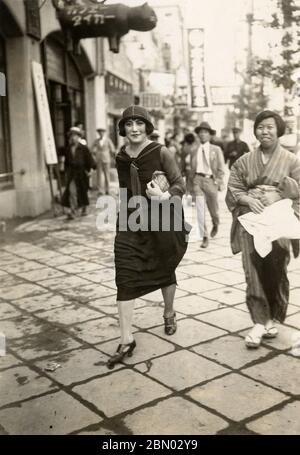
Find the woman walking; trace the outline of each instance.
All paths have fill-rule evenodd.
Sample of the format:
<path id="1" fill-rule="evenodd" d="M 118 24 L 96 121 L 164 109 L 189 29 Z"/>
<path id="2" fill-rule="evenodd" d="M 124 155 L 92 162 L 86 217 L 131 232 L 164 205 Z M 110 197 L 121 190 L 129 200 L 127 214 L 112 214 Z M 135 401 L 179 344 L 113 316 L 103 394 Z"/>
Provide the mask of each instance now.
<path id="1" fill-rule="evenodd" d="M 275 112 L 268 110 L 259 113 L 256 118 L 254 125 L 254 133 L 261 146 L 258 149 L 243 156 L 234 163 L 231 169 L 226 198 L 226 203 L 233 216 L 233 222 L 231 232 L 231 242 L 233 254 L 242 251 L 242 260 L 247 285 L 246 296 L 246 303 L 252 319 L 254 326 L 245 339 L 246 346 L 250 348 L 259 348 L 263 337 L 270 338 L 276 337 L 278 333 L 275 321 L 283 323 L 286 315 L 289 298 L 289 283 L 287 275 L 287 268 L 290 258 L 290 243 L 292 242 L 295 257 L 299 251 L 299 241 L 282 238 L 272 242 L 272 251 L 264 257 L 260 256 L 255 249 L 253 238 L 241 225 L 236 217 L 249 212 L 259 214 L 263 212 L 266 207 L 282 199 L 291 199 L 294 212 L 299 219 L 300 162 L 294 154 L 281 147 L 279 139 L 285 132 L 285 124 L 282 118 Z"/>
<path id="2" fill-rule="evenodd" d="M 121 340 L 116 352 L 109 360 L 108 365 L 110 369 L 127 355 L 131 356 L 136 344 L 132 334 L 132 320 L 135 299 L 161 288 L 164 302 L 164 329 L 166 334 L 171 335 L 176 331 L 176 314 L 173 307 L 176 285 L 175 269 L 185 253 L 187 247 L 185 226 L 181 204 L 181 199 L 185 191 L 184 183 L 174 158 L 166 147 L 148 139 L 154 128 L 149 113 L 143 108 L 139 106 L 130 106 L 123 113 L 119 125 L 119 134 L 127 139 L 127 145 L 123 146 L 117 155 L 116 160 L 120 189 L 120 209 L 115 240 L 115 256 L 117 299 L 121 336 Z M 139 219 L 146 218 L 146 229 L 137 229 L 130 224 L 130 217 L 135 211 L 132 207 L 133 196 L 145 198 L 146 206 Z M 167 190 L 152 177 L 155 171 L 164 172 L 170 185 Z M 170 222 L 168 231 L 163 229 L 163 219 L 166 213 Z M 180 231 L 175 229 L 176 216 L 181 217 Z M 179 202 L 181 210 L 179 214 L 174 207 Z M 177 200 L 173 207 L 169 200 L 171 197 Z M 126 227 L 120 226 L 125 214 Z"/>

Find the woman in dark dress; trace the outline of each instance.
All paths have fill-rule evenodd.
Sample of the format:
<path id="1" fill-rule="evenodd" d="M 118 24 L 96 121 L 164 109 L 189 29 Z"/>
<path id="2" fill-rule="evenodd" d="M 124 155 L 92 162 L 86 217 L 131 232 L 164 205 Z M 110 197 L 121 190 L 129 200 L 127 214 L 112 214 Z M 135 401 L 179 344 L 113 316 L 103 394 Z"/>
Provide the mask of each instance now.
<path id="1" fill-rule="evenodd" d="M 175 270 L 185 253 L 187 246 L 187 230 L 184 222 L 181 199 L 185 191 L 184 182 L 175 160 L 166 147 L 148 139 L 154 128 L 150 116 L 146 110 L 139 106 L 131 106 L 125 110 L 119 123 L 119 134 L 127 139 L 127 145 L 122 147 L 116 158 L 116 165 L 118 173 L 120 189 L 120 209 L 117 224 L 117 231 L 115 239 L 115 257 L 117 298 L 121 335 L 121 339 L 117 351 L 107 363 L 110 369 L 125 356 L 131 356 L 136 344 L 133 338 L 131 326 L 135 299 L 161 288 L 164 301 L 164 326 L 166 334 L 171 335 L 176 331 L 176 314 L 173 309 L 173 305 L 176 288 L 176 281 Z M 161 171 L 165 173 L 170 186 L 166 191 L 162 191 L 159 184 L 152 179 L 154 171 Z M 133 203 L 138 198 L 142 198 L 140 217 L 135 216 L 137 206 Z M 132 219 L 136 219 L 140 224 L 140 228 L 132 224 Z M 169 227 L 165 229 L 166 216 L 169 222 Z"/>
<path id="2" fill-rule="evenodd" d="M 62 205 L 69 208 L 68 219 L 74 219 L 76 214 L 77 208 L 81 208 L 81 216 L 87 215 L 86 208 L 89 204 L 88 194 L 89 184 L 89 173 L 91 168 L 96 169 L 96 164 L 87 146 L 81 143 L 81 139 L 83 135 L 82 131 L 77 127 L 72 127 L 69 132 L 69 145 L 66 151 L 65 161 L 66 177 L 66 188 L 62 197 Z"/>

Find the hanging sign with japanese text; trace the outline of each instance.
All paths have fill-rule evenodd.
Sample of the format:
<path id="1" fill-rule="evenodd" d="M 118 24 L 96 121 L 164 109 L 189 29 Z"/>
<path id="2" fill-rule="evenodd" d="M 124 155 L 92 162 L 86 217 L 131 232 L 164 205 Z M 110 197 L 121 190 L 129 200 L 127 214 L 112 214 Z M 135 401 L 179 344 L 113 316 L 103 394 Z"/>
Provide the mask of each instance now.
<path id="1" fill-rule="evenodd" d="M 32 70 L 34 87 L 38 113 L 44 148 L 46 164 L 50 165 L 58 163 L 51 118 L 50 113 L 49 106 L 44 77 L 43 69 L 41 64 L 33 61 L 32 64 Z"/>
<path id="2" fill-rule="evenodd" d="M 204 28 L 193 28 L 188 30 L 188 44 L 189 66 L 191 97 L 191 107 L 209 111 L 211 102 L 210 101 L 209 92 L 206 85 L 205 76 L 205 61 L 204 32 Z"/>

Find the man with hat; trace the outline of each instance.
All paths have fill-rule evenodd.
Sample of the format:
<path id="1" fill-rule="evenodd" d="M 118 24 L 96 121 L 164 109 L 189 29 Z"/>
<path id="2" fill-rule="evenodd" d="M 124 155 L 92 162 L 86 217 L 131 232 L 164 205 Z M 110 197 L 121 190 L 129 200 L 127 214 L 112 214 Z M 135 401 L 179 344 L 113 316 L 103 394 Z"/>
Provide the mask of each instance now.
<path id="1" fill-rule="evenodd" d="M 226 163 L 228 160 L 228 165 L 230 170 L 235 161 L 239 158 L 244 154 L 250 151 L 249 148 L 248 144 L 240 139 L 241 132 L 241 128 L 235 127 L 232 130 L 234 140 L 229 142 L 227 145 L 225 152 L 225 157 Z"/>
<path id="2" fill-rule="evenodd" d="M 193 187 L 196 198 L 200 196 L 203 197 L 209 211 L 212 221 L 213 226 L 210 234 L 212 238 L 217 234 L 219 222 L 218 191 L 223 190 L 224 164 L 224 159 L 222 151 L 220 147 L 210 143 L 211 137 L 215 132 L 208 123 L 204 121 L 195 128 L 195 132 L 198 137 L 200 142 L 199 146 L 191 158 L 191 175 L 193 179 Z M 208 233 L 205 219 L 203 219 L 203 239 L 201 247 L 205 249 L 208 245 Z"/>
<path id="3" fill-rule="evenodd" d="M 83 216 L 87 214 L 86 208 L 89 204 L 88 192 L 89 184 L 89 178 L 88 178 L 91 168 L 96 168 L 96 165 L 90 152 L 87 146 L 82 144 L 80 140 L 83 134 L 81 129 L 77 127 L 72 127 L 69 131 L 69 145 L 66 151 L 65 158 L 66 180 L 66 187 L 62 199 L 62 205 L 69 209 L 68 219 L 74 219 L 78 208 L 81 208 L 81 215 Z"/>
<path id="4" fill-rule="evenodd" d="M 95 158 L 96 163 L 97 167 L 97 187 L 99 194 L 109 194 L 110 180 L 111 154 L 114 155 L 115 153 L 115 148 L 113 143 L 110 138 L 105 135 L 106 129 L 102 127 L 97 128 L 98 137 L 95 141 L 92 147 L 92 152 Z M 103 189 L 102 185 L 102 173 L 104 176 L 105 183 Z"/>

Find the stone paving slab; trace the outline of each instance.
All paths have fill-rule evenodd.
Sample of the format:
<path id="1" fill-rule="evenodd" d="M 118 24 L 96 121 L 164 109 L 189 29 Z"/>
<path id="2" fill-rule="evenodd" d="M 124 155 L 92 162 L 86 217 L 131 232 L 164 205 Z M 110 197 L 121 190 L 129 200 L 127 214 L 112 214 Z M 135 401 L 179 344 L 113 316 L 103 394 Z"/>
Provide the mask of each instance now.
<path id="1" fill-rule="evenodd" d="M 38 283 L 40 284 L 40 285 L 53 291 L 58 291 L 67 290 L 66 293 L 71 288 L 75 288 L 81 286 L 90 284 L 89 281 L 83 279 L 75 275 L 66 275 L 65 277 L 61 278 L 58 280 L 55 278 L 44 280 Z"/>
<path id="2" fill-rule="evenodd" d="M 6 353 L 6 355 L 4 356 L 0 356 L 0 368 L 1 370 L 9 368 L 13 366 L 21 365 L 22 362 L 16 358 L 16 357 L 11 354 Z"/>
<path id="3" fill-rule="evenodd" d="M 66 246 L 58 250 L 60 254 L 73 255 L 74 253 L 78 253 L 82 252 L 92 253 L 93 251 L 93 249 L 92 248 L 88 248 L 79 244 L 75 244 L 75 245 Z"/>
<path id="4" fill-rule="evenodd" d="M 93 380 L 83 385 L 74 387 L 73 391 L 84 399 L 92 403 L 107 416 L 111 417 L 124 412 L 146 404 L 156 399 L 165 397 L 170 394 L 169 389 L 160 385 L 154 381 L 137 372 L 127 369 L 122 369 L 108 376 Z"/>
<path id="5" fill-rule="evenodd" d="M 213 273 L 215 274 L 210 274 L 208 278 L 213 281 L 223 284 L 227 286 L 243 283 L 244 281 L 244 274 L 241 273 L 236 271 L 221 271 L 223 272 Z"/>
<path id="6" fill-rule="evenodd" d="M 199 403 L 219 412 L 223 415 L 235 421 L 240 421 L 278 404 L 287 399 L 286 395 L 271 388 L 263 385 L 251 379 L 246 378 L 238 374 L 233 373 L 226 376 L 212 381 L 202 386 L 193 388 L 187 395 Z"/>
<path id="7" fill-rule="evenodd" d="M 158 290 L 141 297 L 141 301 L 142 300 L 149 302 L 159 303 L 163 302 L 163 298 L 162 295 L 161 290 Z M 176 290 L 175 299 L 177 299 L 183 296 L 187 295 L 188 294 L 177 287 Z"/>
<path id="8" fill-rule="evenodd" d="M 21 315 L 16 318 L 12 319 L 0 320 L 0 329 L 6 336 L 7 340 L 12 339 L 22 338 L 26 336 L 30 336 L 32 335 L 39 334 L 45 331 L 50 327 L 48 323 L 33 317 L 29 316 L 25 316 Z"/>
<path id="9" fill-rule="evenodd" d="M 133 325 L 139 328 L 145 329 L 148 328 L 161 325 L 163 321 L 163 307 L 157 306 L 146 306 L 141 308 L 135 308 L 133 316 Z M 183 319 L 185 315 L 177 314 L 177 320 Z"/>
<path id="10" fill-rule="evenodd" d="M 222 254 L 215 254 L 212 252 L 206 251 L 202 251 L 204 250 L 200 248 L 200 243 L 199 245 L 199 250 L 188 254 L 186 258 L 183 259 L 180 264 L 182 266 L 191 264 L 195 262 L 204 264 L 208 261 L 214 261 L 214 260 L 222 258 Z M 213 265 L 213 262 L 211 262 L 211 265 Z"/>
<path id="11" fill-rule="evenodd" d="M 11 407 L 0 411 L 0 419 L 6 431 L 11 435 L 62 435 L 73 432 L 87 425 L 101 422 L 101 417 L 88 409 L 72 397 L 63 391 L 58 392 L 41 397 L 22 403 L 15 407 Z"/>
<path id="12" fill-rule="evenodd" d="M 300 421 L 299 417 L 300 413 L 300 403 L 298 400 L 297 402 L 289 403 L 279 409 L 264 416 L 252 422 L 247 424 L 247 428 L 259 434 L 266 435 L 295 435 L 299 436 L 300 432 Z"/>
<path id="13" fill-rule="evenodd" d="M 89 284 L 79 286 L 65 289 L 65 288 L 60 291 L 65 295 L 80 301 L 80 303 L 88 302 L 88 301 L 110 296 L 115 295 L 115 291 L 107 286 L 99 285 L 84 280 Z M 83 278 L 76 277 L 80 280 Z"/>
<path id="14" fill-rule="evenodd" d="M 94 308 L 105 313 L 106 314 L 113 315 L 117 315 L 118 311 L 117 308 L 116 300 L 116 296 L 113 295 L 108 297 L 104 297 L 94 300 L 89 300 L 88 303 L 89 307 Z M 145 302 L 142 303 L 145 305 Z"/>
<path id="15" fill-rule="evenodd" d="M 28 272 L 34 270 L 39 269 L 43 266 L 38 262 L 34 261 L 29 261 L 19 258 L 19 261 L 12 264 L 8 263 L 9 264 L 4 264 L 0 267 L 7 272 L 14 274 L 25 272 Z"/>
<path id="16" fill-rule="evenodd" d="M 9 265 L 10 267 L 14 265 L 25 261 L 25 259 L 19 256 L 13 254 L 7 253 L 3 253 L 3 250 L 0 259 L 0 269 L 6 270 L 6 269 Z"/>
<path id="17" fill-rule="evenodd" d="M 13 300 L 21 298 L 28 296 L 33 296 L 44 293 L 45 289 L 42 287 L 38 285 L 34 284 L 30 284 L 24 283 L 26 284 L 20 284 L 15 286 L 11 286 L 4 289 L 1 289 L 1 298 L 9 300 Z"/>
<path id="18" fill-rule="evenodd" d="M 199 295 L 191 295 L 177 299 L 176 298 L 175 305 L 175 310 L 182 313 L 186 315 L 194 315 L 205 312 L 218 309 L 219 305 L 221 305 L 217 302 L 206 299 Z"/>
<path id="19" fill-rule="evenodd" d="M 0 372 L 0 406 L 2 407 L 10 403 L 21 401 L 30 397 L 45 393 L 56 387 L 52 382 L 52 381 L 40 375 L 29 368 L 17 366 L 12 368 L 7 369 Z"/>
<path id="20" fill-rule="evenodd" d="M 245 292 L 242 291 L 234 288 L 235 287 L 225 287 L 223 286 L 218 289 L 213 290 L 201 293 L 201 296 L 208 299 L 229 305 L 233 305 L 244 302 L 245 300 Z"/>
<path id="21" fill-rule="evenodd" d="M 252 322 L 249 315 L 244 312 L 234 308 L 221 308 L 221 309 L 208 313 L 196 316 L 196 318 L 204 322 L 210 323 L 223 329 L 228 331 L 233 332 L 239 331 L 249 327 L 249 328 L 253 326 Z"/>
<path id="22" fill-rule="evenodd" d="M 188 265 L 181 267 L 178 268 L 179 271 L 192 276 L 204 276 L 212 274 L 220 271 L 221 270 L 216 267 L 212 267 L 211 265 L 203 264 L 190 264 L 192 265 Z M 177 270 L 176 272 L 176 276 L 178 276 Z"/>
<path id="23" fill-rule="evenodd" d="M 300 329 L 300 313 L 286 317 L 285 323 L 298 329 Z M 299 308 L 297 306 L 298 310 L 299 312 Z"/>
<path id="24" fill-rule="evenodd" d="M 9 341 L 8 345 L 10 349 L 23 359 L 35 359 L 55 354 L 80 347 L 81 343 L 73 339 L 70 335 L 56 327 L 53 326 L 46 331 L 42 332 L 37 335 L 29 336 L 25 338 Z"/>
<path id="25" fill-rule="evenodd" d="M 259 360 L 263 360 L 271 351 L 263 347 L 256 349 L 247 349 L 242 338 L 236 336 L 228 335 L 212 341 L 193 347 L 192 350 L 197 353 L 216 361 L 221 364 L 228 366 L 235 369 L 239 369 L 249 363 Z"/>
<path id="26" fill-rule="evenodd" d="M 227 271 L 238 270 L 242 270 L 242 267 L 240 258 L 236 258 L 232 256 L 231 257 L 227 257 L 218 259 L 211 260 L 207 262 L 207 266 L 210 267 L 212 266 L 217 268 L 226 270 Z"/>
<path id="27" fill-rule="evenodd" d="M 10 304 L 5 302 L 0 302 L 0 321 L 5 319 L 19 317 L 23 314 L 22 313 L 16 309 Z M 0 323 L 0 328 L 1 326 L 1 321 Z"/>
<path id="28" fill-rule="evenodd" d="M 19 241 L 21 242 L 14 242 L 16 243 L 1 246 L 1 248 L 5 251 L 9 253 L 15 253 L 16 251 L 20 252 L 27 251 L 31 251 L 32 249 L 32 244 L 28 242 L 23 242 Z"/>
<path id="29" fill-rule="evenodd" d="M 110 281 L 115 279 L 115 272 L 113 268 L 102 268 L 97 264 L 96 263 L 97 269 L 94 271 L 90 272 L 80 273 L 79 276 L 83 278 L 98 284 L 103 283 L 107 282 L 105 281 Z"/>
<path id="30" fill-rule="evenodd" d="M 57 381 L 65 385 L 85 381 L 95 376 L 102 375 L 108 373 L 109 371 L 106 364 L 109 357 L 101 352 L 94 349 L 79 349 L 60 354 L 34 364 L 43 371 L 49 362 L 57 363 L 61 366 L 52 372 L 48 371 L 46 372 L 48 376 L 52 377 Z M 115 370 L 121 369 L 122 365 L 116 365 Z"/>
<path id="31" fill-rule="evenodd" d="M 9 274 L 8 274 L 3 277 L 1 277 L 0 292 L 2 295 L 2 288 L 3 290 L 6 289 L 8 287 L 13 287 L 17 285 L 27 284 L 25 283 L 27 282 L 23 279 L 17 276 Z"/>
<path id="32" fill-rule="evenodd" d="M 64 272 L 72 274 L 81 274 L 85 272 L 89 272 L 94 271 L 99 269 L 99 268 L 98 264 L 86 261 L 80 261 L 74 263 L 62 265 L 58 265 L 57 268 L 58 269 Z"/>
<path id="33" fill-rule="evenodd" d="M 181 350 L 161 357 L 156 359 L 152 360 L 146 375 L 154 378 L 165 385 L 177 391 L 191 387 L 202 382 L 207 381 L 217 376 L 220 376 L 229 371 L 229 370 L 191 352 L 185 350 Z"/>
<path id="34" fill-rule="evenodd" d="M 297 306 L 300 306 L 300 288 L 297 288 L 290 291 L 290 296 L 289 301 L 292 305 L 293 304 Z"/>
<path id="35" fill-rule="evenodd" d="M 60 308 L 53 309 L 49 311 L 44 311 L 43 313 L 39 313 L 39 318 L 51 322 L 58 324 L 65 325 L 72 325 L 94 319 L 98 319 L 105 316 L 105 315 L 99 312 L 81 305 L 75 304 L 71 304 L 64 308 L 64 311 Z"/>
<path id="36" fill-rule="evenodd" d="M 51 267 L 55 267 L 68 264 L 75 263 L 79 260 L 78 259 L 68 255 L 58 254 L 57 256 L 53 258 L 49 258 L 48 262 L 47 260 L 47 265 Z"/>
<path id="37" fill-rule="evenodd" d="M 60 271 L 53 268 L 40 266 L 40 268 L 33 270 L 25 272 L 18 272 L 17 275 L 22 278 L 29 281 L 36 282 L 49 279 L 57 278 L 62 279 L 60 278 L 66 276 L 66 274 Z"/>
<path id="38" fill-rule="evenodd" d="M 20 253 L 18 250 L 18 254 L 22 257 L 28 260 L 36 260 L 41 262 L 46 261 L 47 263 L 48 259 L 58 257 L 59 255 L 57 252 L 41 248 L 34 248 L 36 249 Z"/>
<path id="39" fill-rule="evenodd" d="M 223 335 L 227 333 L 224 330 L 216 328 L 202 322 L 190 319 L 179 320 L 177 325 L 178 327 L 176 333 L 170 337 L 164 333 L 163 326 L 149 330 L 154 334 L 158 335 L 163 338 L 169 340 L 173 343 L 183 347 L 188 347 L 210 339 L 216 338 Z"/>
<path id="40" fill-rule="evenodd" d="M 110 289 L 116 290 L 115 291 L 115 295 L 117 292 L 117 287 L 115 282 L 115 278 L 114 280 L 108 281 L 102 283 L 104 286 L 109 288 Z"/>
<path id="41" fill-rule="evenodd" d="M 70 333 L 75 335 L 86 342 L 91 344 L 95 344 L 100 342 L 119 337 L 120 333 L 119 324 L 118 320 L 108 316 L 97 320 L 89 321 L 76 325 L 69 329 Z"/>
<path id="42" fill-rule="evenodd" d="M 288 275 L 289 283 L 290 281 L 290 286 L 294 288 L 299 288 L 300 286 L 300 275 L 299 273 L 291 272 Z"/>
<path id="43" fill-rule="evenodd" d="M 217 289 L 223 287 L 223 285 L 213 281 L 209 281 L 208 279 L 200 278 L 196 277 L 198 278 L 192 278 L 185 280 L 180 283 L 180 289 L 191 293 L 202 293 L 213 289 Z"/>
<path id="44" fill-rule="evenodd" d="M 41 294 L 31 297 L 27 297 L 20 299 L 11 301 L 13 304 L 26 311 L 31 313 L 39 313 L 53 309 L 57 308 L 66 307 L 72 303 L 73 303 L 72 299 L 65 296 L 51 293 L 45 291 L 45 293 Z"/>
<path id="45" fill-rule="evenodd" d="M 123 421 L 125 426 L 135 435 L 210 435 L 215 434 L 219 431 L 227 427 L 227 422 L 184 398 L 175 397 L 163 400 L 155 405 L 126 416 Z"/>
<path id="46" fill-rule="evenodd" d="M 300 375 L 300 358 L 296 358 L 282 354 L 270 360 L 268 360 L 262 364 L 259 364 L 243 370 L 244 373 L 256 380 L 259 380 L 285 392 L 295 395 L 300 395 L 300 383 L 299 379 Z"/>
<path id="47" fill-rule="evenodd" d="M 173 352 L 175 348 L 173 344 L 151 334 L 147 333 L 139 332 L 134 333 L 134 338 L 136 341 L 137 346 L 132 357 L 128 357 L 124 358 L 123 363 L 127 365 L 138 364 L 136 363 L 144 362 L 146 363 L 136 367 L 139 371 L 143 372 L 147 371 L 150 367 L 153 358 L 163 355 L 170 352 Z M 115 353 L 119 342 L 119 340 L 115 340 L 99 345 L 95 345 L 96 348 L 110 356 Z"/>

